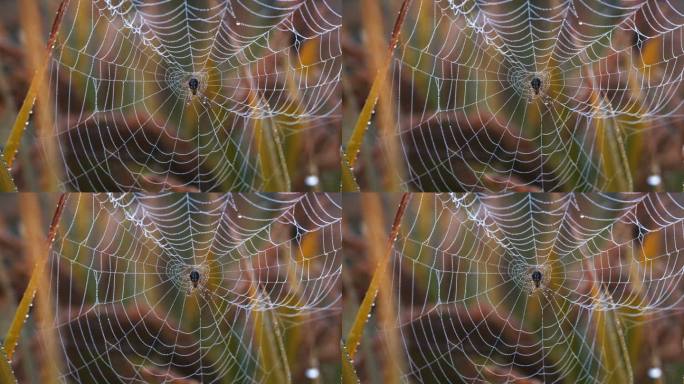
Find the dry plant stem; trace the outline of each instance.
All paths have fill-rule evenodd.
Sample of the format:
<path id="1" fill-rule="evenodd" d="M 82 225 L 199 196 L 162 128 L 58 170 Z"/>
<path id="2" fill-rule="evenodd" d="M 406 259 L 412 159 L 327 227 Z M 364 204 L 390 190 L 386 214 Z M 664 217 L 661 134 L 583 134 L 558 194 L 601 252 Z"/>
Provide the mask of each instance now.
<path id="1" fill-rule="evenodd" d="M 402 164 L 399 140 L 399 136 L 394 134 L 396 130 L 395 113 L 391 88 L 386 81 L 383 88 L 379 92 L 375 116 L 378 135 L 382 139 L 382 143 L 386 149 L 387 157 L 390 171 L 385 173 L 382 181 L 383 191 L 396 191 L 405 177 Z M 382 69 L 384 60 L 383 49 L 386 45 L 384 26 L 378 20 L 383 20 L 383 12 L 381 4 L 376 0 L 362 0 L 362 6 L 364 10 L 362 14 L 362 23 L 366 36 L 365 52 L 368 59 L 369 67 L 375 70 Z"/>
<path id="2" fill-rule="evenodd" d="M 341 177 L 341 192 L 360 192 L 360 189 L 353 173 L 346 160 L 344 153 L 342 153 L 341 160 L 342 158 Z"/>
<path id="3" fill-rule="evenodd" d="M 40 283 L 47 259 L 47 251 L 54 240 L 59 220 L 61 216 L 66 198 L 66 194 L 62 194 L 60 198 L 51 223 L 47 238 L 46 247 L 42 248 L 46 251 L 43 255 L 43 260 L 37 260 L 32 274 L 27 287 L 16 311 L 5 340 L 4 345 L 8 360 L 12 359 L 18 339 L 29 312 L 34 297 L 37 289 Z"/>
<path id="4" fill-rule="evenodd" d="M 30 83 L 29 89 L 20 109 L 5 147 L 4 154 L 4 159 L 10 169 L 14 162 L 19 145 L 39 91 L 41 87 L 46 74 L 46 69 L 51 58 L 58 30 L 66 8 L 70 0 L 62 0 L 57 11 L 56 16 L 53 22 L 49 38 L 47 44 L 45 57 L 43 61 L 37 69 Z"/>
<path id="5" fill-rule="evenodd" d="M 387 353 L 382 372 L 383 382 L 389 384 L 401 382 L 400 375 L 404 370 L 403 358 L 400 353 L 401 349 L 400 336 L 397 329 L 391 326 L 396 317 L 394 295 L 392 291 L 384 288 L 378 290 L 377 301 L 377 321 L 382 329 L 387 330 L 384 334 L 383 340 Z M 373 193 L 363 193 L 361 197 L 362 208 L 365 216 L 366 242 L 370 259 L 376 264 L 382 263 L 385 251 L 383 244 L 385 223 L 383 219 L 382 203 L 379 194 Z M 391 283 L 391 270 L 385 268 L 380 284 L 381 287 L 388 287 Z"/>
<path id="6" fill-rule="evenodd" d="M 411 195 L 408 193 L 404 193 L 399 204 L 390 233 L 387 243 L 384 258 L 378 262 L 370 283 L 347 337 L 346 348 L 350 358 L 354 359 L 361 337 L 363 333 L 363 329 L 366 323 L 379 289 L 380 284 L 385 277 L 384 274 L 392 254 L 393 245 L 398 235 L 399 227 L 404 213 Z"/>
<path id="7" fill-rule="evenodd" d="M 277 321 L 275 309 L 271 309 L 267 311 L 257 311 L 255 314 L 255 332 L 256 342 L 258 346 L 260 359 L 264 362 L 264 366 L 269 366 L 274 369 L 273 373 L 265 378 L 268 383 L 272 382 L 283 383 L 292 383 L 292 376 L 288 359 L 283 340 L 283 336 L 279 329 L 280 325 Z M 268 299 L 267 293 L 263 292 L 263 287 L 260 286 L 254 275 L 252 266 L 250 260 L 244 261 L 244 259 L 241 263 L 250 281 L 249 288 L 249 296 L 257 306 L 260 297 Z"/>
<path id="8" fill-rule="evenodd" d="M 264 190 L 273 192 L 278 191 L 291 191 L 291 184 L 288 168 L 285 158 L 281 140 L 278 131 L 277 123 L 271 119 L 260 120 L 255 118 L 254 122 L 257 138 L 257 152 L 259 156 L 261 169 L 265 181 Z M 265 100 L 265 96 L 259 91 L 250 91 L 251 107 L 256 109 L 263 104 L 267 104 Z M 245 76 L 250 79 L 250 85 L 252 90 L 258 89 L 249 76 Z"/>
<path id="9" fill-rule="evenodd" d="M 17 190 L 16 184 L 15 184 L 10 172 L 10 169 L 4 159 L 4 158 L 0 157 L 0 192 L 16 192 Z"/>
<path id="10" fill-rule="evenodd" d="M 387 54 L 383 63 L 374 79 L 367 97 L 355 125 L 351 136 L 347 144 L 344 156 L 346 162 L 351 169 L 354 168 L 363 139 L 379 96 L 381 90 L 385 89 L 385 83 L 388 71 L 393 59 L 393 53 L 398 43 L 401 28 L 411 2 L 410 0 L 404 0 L 401 7 L 393 29 Z"/>
<path id="11" fill-rule="evenodd" d="M 347 351 L 346 346 L 341 342 L 342 364 L 342 384 L 355 384 L 360 383 L 360 381 L 354 367 L 353 362 Z"/>
<path id="12" fill-rule="evenodd" d="M 0 378 L 3 383 L 17 383 L 17 380 L 15 376 L 6 354 L 3 347 L 0 345 Z"/>
<path id="13" fill-rule="evenodd" d="M 634 383 L 634 377 L 629 356 L 629 352 L 624 339 L 625 337 L 623 330 L 618 317 L 618 313 L 617 309 L 612 309 L 599 312 L 599 316 L 595 322 L 599 325 L 609 326 L 607 330 L 602 327 L 597 331 L 603 340 L 609 339 L 610 342 L 605 343 L 608 350 L 606 354 L 611 356 L 603 356 L 603 360 L 613 357 L 620 366 L 616 371 L 618 378 L 617 382 L 612 376 L 610 382 L 616 382 L 623 383 L 625 382 Z M 605 286 L 596 281 L 594 270 L 588 259 L 584 259 L 583 263 L 591 285 L 592 296 L 597 303 L 603 295 L 613 305 L 612 297 Z M 614 344 L 619 344 L 619 351 L 615 351 Z"/>
<path id="14" fill-rule="evenodd" d="M 618 187 L 617 191 L 624 192 L 628 192 L 633 191 L 633 182 L 628 158 L 625 151 L 625 145 L 618 123 L 614 118 L 610 119 L 611 124 L 608 124 L 608 118 L 603 117 L 598 119 L 599 141 L 601 144 L 600 149 L 609 148 L 601 154 L 608 157 L 604 162 L 604 167 L 609 167 L 609 165 L 615 165 L 616 170 L 626 181 L 623 183 L 618 183 Z M 612 110 L 610 103 L 604 102 L 603 97 L 596 92 L 592 90 L 592 103 L 595 109 L 599 111 L 606 107 Z M 586 69 L 587 77 L 592 84 L 592 89 L 596 89 L 593 73 L 590 69 Z M 609 169 L 606 173 L 610 173 L 614 170 Z M 609 152 L 606 156 L 605 152 Z"/>
<path id="15" fill-rule="evenodd" d="M 45 170 L 39 179 L 41 186 L 40 190 L 46 191 L 55 190 L 58 184 L 58 179 L 55 167 L 49 165 L 57 162 L 58 154 L 55 137 L 52 133 L 53 127 L 53 99 L 48 81 L 41 81 L 37 90 L 40 99 L 36 99 L 37 108 L 34 104 L 34 129 L 40 145 L 44 152 L 43 165 Z M 28 67 L 32 70 L 41 69 L 43 73 L 47 70 L 43 65 L 44 55 L 42 51 L 44 33 L 41 24 L 35 21 L 42 19 L 39 7 L 38 0 L 25 0 L 21 2 L 20 13 L 21 25 L 26 36 L 24 44 Z"/>

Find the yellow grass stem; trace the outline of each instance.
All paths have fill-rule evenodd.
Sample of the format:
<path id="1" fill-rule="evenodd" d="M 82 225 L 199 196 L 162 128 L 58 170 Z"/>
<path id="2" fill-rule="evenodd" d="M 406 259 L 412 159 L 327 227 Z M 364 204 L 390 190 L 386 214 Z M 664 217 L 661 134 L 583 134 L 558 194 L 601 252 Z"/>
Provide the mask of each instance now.
<path id="1" fill-rule="evenodd" d="M 21 331 L 26 320 L 36 292 L 40 286 L 43 275 L 43 270 L 45 266 L 49 247 L 54 239 L 59 220 L 64 206 L 66 195 L 61 195 L 50 226 L 46 243 L 43 248 L 42 259 L 35 260 L 35 266 L 27 287 L 16 311 L 8 332 L 5 339 L 4 346 L 9 361 L 13 358 L 15 350 Z M 23 199 L 31 198 L 28 196 L 36 196 L 28 194 L 22 194 L 19 196 Z"/>
<path id="2" fill-rule="evenodd" d="M 2 383 L 17 383 L 17 380 L 15 376 L 11 366 L 4 349 L 1 345 L 0 348 L 0 378 Z"/>
<path id="3" fill-rule="evenodd" d="M 604 111 L 612 111 L 610 104 L 605 100 L 601 99 L 599 95 L 594 92 L 594 108 L 597 115 L 595 122 L 599 146 L 603 160 L 603 169 L 606 176 L 609 177 L 613 176 L 612 180 L 606 185 L 606 190 L 613 192 L 628 192 L 633 191 L 633 182 L 628 158 L 625 149 L 625 143 L 617 120 L 613 117 L 603 117 Z"/>
<path id="4" fill-rule="evenodd" d="M 371 88 L 360 113 L 348 142 L 343 156 L 350 169 L 354 168 L 366 132 L 381 91 L 385 89 L 385 82 L 387 78 L 388 71 L 393 59 L 393 53 L 398 43 L 402 24 L 406 16 L 411 0 L 404 0 L 401 7 L 393 29 L 387 54 L 373 81 Z"/>
<path id="5" fill-rule="evenodd" d="M 0 192 L 16 192 L 17 188 L 11 175 L 9 166 L 8 166 L 3 157 L 0 157 Z"/>
<path id="6" fill-rule="evenodd" d="M 254 125 L 258 146 L 258 151 L 262 175 L 265 182 L 264 186 L 264 190 L 273 192 L 278 191 L 291 191 L 291 186 L 287 164 L 282 147 L 283 143 L 280 136 L 276 121 L 270 120 L 254 119 Z"/>
<path id="7" fill-rule="evenodd" d="M 619 319 L 619 313 L 618 309 L 606 308 L 599 308 L 594 322 L 597 331 L 598 345 L 605 349 L 601 355 L 605 367 L 608 372 L 614 372 L 611 376 L 605 378 L 607 383 L 634 383 L 634 377 L 629 352 L 626 345 L 624 332 Z M 591 286 L 591 292 L 593 300 L 596 305 L 604 307 L 607 305 L 612 307 L 614 303 L 611 295 L 607 288 L 596 281 L 593 267 L 586 258 L 585 261 L 585 266 Z"/>
<path id="8" fill-rule="evenodd" d="M 350 359 L 354 359 L 364 328 L 378 292 L 381 283 L 385 277 L 385 271 L 391 257 L 394 243 L 397 238 L 401 221 L 411 195 L 408 193 L 404 193 L 399 204 L 389 236 L 387 240 L 384 257 L 377 264 L 370 283 L 348 335 L 345 347 Z"/>
<path id="9" fill-rule="evenodd" d="M 383 371 L 383 383 L 400 383 L 400 375 L 404 370 L 403 359 L 401 353 L 401 343 L 398 330 L 391 325 L 395 319 L 395 306 L 393 293 L 384 288 L 378 291 L 378 306 L 377 304 L 378 321 L 382 329 L 387 330 L 384 340 L 385 348 L 388 353 Z M 361 197 L 363 211 L 366 218 L 366 240 L 371 260 L 378 265 L 384 262 L 385 252 L 383 245 L 385 224 L 383 218 L 383 210 L 379 195 L 374 193 L 363 193 Z M 380 287 L 388 287 L 391 283 L 391 272 L 384 268 L 386 272 L 380 276 Z"/>
<path id="10" fill-rule="evenodd" d="M 359 192 L 360 189 L 353 173 L 352 169 L 347 162 L 345 157 L 343 153 L 342 157 L 341 172 L 342 173 L 341 178 L 342 183 L 341 186 L 341 191 L 346 192 Z"/>
<path id="11" fill-rule="evenodd" d="M 384 191 L 392 191 L 397 190 L 404 175 L 398 140 L 398 136 L 394 134 L 396 125 L 394 114 L 393 96 L 387 82 L 384 82 L 384 87 L 380 90 L 377 104 L 376 125 L 387 154 L 387 163 L 392 165 L 382 181 Z M 383 70 L 383 58 L 382 52 L 387 43 L 384 38 L 385 34 L 383 24 L 377 21 L 383 19 L 383 12 L 379 1 L 373 0 L 362 0 L 362 7 L 364 11 L 361 16 L 367 42 L 365 51 L 370 62 L 370 66 L 374 71 Z"/>
<path id="12" fill-rule="evenodd" d="M 262 300 L 268 300 L 269 298 L 259 285 L 254 275 L 250 261 L 243 261 L 243 267 L 247 274 L 250 280 L 249 290 L 248 294 L 256 309 L 254 312 L 254 328 L 256 345 L 259 352 L 259 359 L 263 367 L 272 368 L 264 379 L 266 383 L 272 383 L 276 384 L 292 382 L 289 364 L 284 346 L 283 337 L 279 324 L 276 317 L 277 315 L 273 309 L 264 310 L 258 307 L 263 306 Z"/>
<path id="13" fill-rule="evenodd" d="M 53 127 L 53 106 L 50 88 L 46 81 L 38 82 L 37 94 L 41 96 L 37 101 L 38 107 L 35 111 L 35 130 L 41 147 L 45 152 L 44 167 L 45 171 L 42 176 L 40 190 L 47 191 L 56 189 L 58 183 L 55 170 L 50 164 L 54 164 L 58 153 L 52 133 Z M 39 69 L 44 77 L 47 70 L 47 62 L 44 62 L 44 55 L 42 49 L 44 43 L 43 38 L 44 34 L 40 23 L 35 21 L 42 20 L 37 0 L 26 0 L 21 2 L 20 15 L 21 24 L 25 35 L 25 49 L 28 67 L 33 70 Z M 48 63 L 52 48 L 48 45 Z"/>
<path id="14" fill-rule="evenodd" d="M 49 62 L 51 58 L 58 30 L 69 0 L 62 0 L 57 11 L 51 30 L 47 44 L 45 56 L 39 67 L 37 67 L 28 90 L 11 131 L 4 150 L 4 159 L 8 167 L 12 167 L 24 132 L 34 105 L 36 99 L 43 85 L 44 80 Z"/>
<path id="15" fill-rule="evenodd" d="M 342 359 L 342 384 L 356 384 L 360 383 L 358 376 L 354 367 L 352 358 L 350 357 L 346 347 L 342 341 L 341 345 Z"/>

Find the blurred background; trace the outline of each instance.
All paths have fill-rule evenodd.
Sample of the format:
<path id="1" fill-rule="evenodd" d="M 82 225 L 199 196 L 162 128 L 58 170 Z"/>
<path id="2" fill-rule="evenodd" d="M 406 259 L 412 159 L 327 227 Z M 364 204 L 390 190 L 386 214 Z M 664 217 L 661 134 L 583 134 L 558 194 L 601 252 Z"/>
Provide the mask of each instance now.
<path id="1" fill-rule="evenodd" d="M 412 194 L 388 259 L 386 243 L 402 194 L 365 194 L 344 195 L 344 259 L 343 288 L 344 295 L 343 336 L 350 338 L 352 325 L 359 315 L 367 321 L 353 364 L 363 383 L 471 383 L 475 382 L 558 383 L 668 383 L 681 381 L 684 376 L 683 323 L 684 195 L 515 194 L 505 195 L 443 194 Z M 382 259 L 387 261 L 374 305 L 369 312 L 359 312 L 359 306 Z M 534 271 L 540 272 L 537 284 L 533 278 Z"/>
<path id="2" fill-rule="evenodd" d="M 338 280 L 341 269 L 340 205 L 339 196 L 323 194 L 214 195 L 206 194 L 172 194 L 156 196 L 120 194 L 107 195 L 67 194 L 49 254 L 46 238 L 59 195 L 24 193 L 0 196 L 0 324 L 4 350 L 20 383 L 76 382 L 85 383 L 121 382 L 310 383 L 335 382 L 340 375 L 340 289 Z M 25 292 L 37 292 L 33 305 L 21 300 Z"/>

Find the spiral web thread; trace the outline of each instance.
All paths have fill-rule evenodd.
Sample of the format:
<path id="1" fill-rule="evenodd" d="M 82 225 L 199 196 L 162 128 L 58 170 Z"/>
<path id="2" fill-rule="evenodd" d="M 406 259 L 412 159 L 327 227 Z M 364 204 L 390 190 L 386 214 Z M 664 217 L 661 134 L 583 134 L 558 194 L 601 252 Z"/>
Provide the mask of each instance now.
<path id="1" fill-rule="evenodd" d="M 658 186 L 667 177 L 677 180 L 682 176 L 661 174 L 660 160 L 647 158 L 649 169 L 632 181 L 628 172 L 638 164 L 622 152 L 657 146 L 644 132 L 658 130 L 672 140 L 681 140 L 683 110 L 682 85 L 684 66 L 684 3 L 677 0 L 653 1 L 522 1 L 492 2 L 468 0 L 422 0 L 415 2 L 402 33 L 404 43 L 398 47 L 393 67 L 393 93 L 401 125 L 398 134 L 408 173 L 404 181 L 405 188 L 426 191 L 445 191 L 513 190 L 521 187 L 550 191 L 626 191 L 631 181 L 639 188 Z M 540 79 L 536 91 L 532 82 Z"/>
<path id="2" fill-rule="evenodd" d="M 574 195 L 526 194 L 495 195 L 415 195 L 402 225 L 402 233 L 394 247 L 392 288 L 398 304 L 396 323 L 382 334 L 400 334 L 405 358 L 403 380 L 407 382 L 502 382 L 528 379 L 543 382 L 602 382 L 615 374 L 625 373 L 625 367 L 609 363 L 610 347 L 619 350 L 619 340 L 637 326 L 682 310 L 684 262 L 684 198 L 680 195 L 652 194 L 605 195 L 599 194 Z M 607 338 L 610 331 L 618 338 Z"/>
<path id="3" fill-rule="evenodd" d="M 289 327 L 339 314 L 340 294 L 338 284 L 342 264 L 338 254 L 341 245 L 340 206 L 335 196 L 326 194 L 216 195 L 173 194 L 157 196 L 115 195 L 70 195 L 58 234 L 51 251 L 51 294 L 56 304 L 55 325 L 65 358 L 61 381 L 96 382 L 154 382 L 185 379 L 201 382 L 262 382 L 269 379 L 273 367 L 265 367 L 260 360 L 260 346 L 255 341 L 255 332 L 263 332 L 265 312 L 275 316 L 273 330 L 283 333 Z M 191 278 L 193 271 L 199 274 L 195 285 Z"/>
<path id="4" fill-rule="evenodd" d="M 275 1 L 205 0 L 195 1 L 165 0 L 150 2 L 123 0 L 78 0 L 70 2 L 50 68 L 50 81 L 55 97 L 55 121 L 59 151 L 63 164 L 62 188 L 96 191 L 166 189 L 176 186 L 192 186 L 205 191 L 220 189 L 226 191 L 258 190 L 270 180 L 262 171 L 257 149 L 262 130 L 271 129 L 274 148 L 281 146 L 295 135 L 320 130 L 334 130 L 339 100 L 337 86 L 340 70 L 339 28 L 341 21 L 335 0 L 295 0 Z M 194 90 L 189 84 L 196 79 Z"/>

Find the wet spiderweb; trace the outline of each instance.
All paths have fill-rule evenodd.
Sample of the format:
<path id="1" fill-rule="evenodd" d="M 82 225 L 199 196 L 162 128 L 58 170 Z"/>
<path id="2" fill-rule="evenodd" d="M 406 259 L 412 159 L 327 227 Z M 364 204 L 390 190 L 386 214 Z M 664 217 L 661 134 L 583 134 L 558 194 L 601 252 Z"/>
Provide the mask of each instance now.
<path id="1" fill-rule="evenodd" d="M 665 184 L 679 191 L 681 184 L 681 167 L 684 54 L 684 3 L 678 0 L 579 1 L 575 0 L 529 1 L 415 0 L 402 31 L 402 41 L 395 53 L 392 90 L 401 126 L 397 133 L 406 164 L 405 188 L 424 191 L 524 190 L 607 191 L 644 190 Z M 661 153 L 665 147 L 675 158 L 667 158 Z"/>
<path id="2" fill-rule="evenodd" d="M 70 2 L 50 67 L 50 82 L 55 98 L 55 129 L 59 155 L 63 162 L 62 188 L 101 191 L 128 190 L 154 190 L 184 187 L 227 191 L 261 190 L 274 176 L 262 168 L 285 163 L 284 146 L 291 144 L 298 135 L 334 131 L 338 105 L 337 84 L 341 67 L 338 33 L 341 20 L 334 0 L 239 1 L 231 0 L 201 0 L 197 1 L 75 0 Z M 262 165 L 260 150 L 269 152 L 273 159 Z M 304 157 L 311 155 L 310 149 L 302 152 Z"/>
<path id="3" fill-rule="evenodd" d="M 56 307 L 55 324 L 64 356 L 61 381 L 96 382 L 160 382 L 164 381 L 256 383 L 274 379 L 275 362 L 265 359 L 263 344 L 282 350 L 276 340 L 282 339 L 291 327 L 335 316 L 339 311 L 340 293 L 338 282 L 341 270 L 340 249 L 340 205 L 335 196 L 325 194 L 215 195 L 172 194 L 153 197 L 125 194 L 121 195 L 73 195 L 69 197 L 51 253 L 51 295 Z M 301 372 L 288 371 L 281 355 L 279 371 L 301 378 Z"/>
<path id="4" fill-rule="evenodd" d="M 415 196 L 406 214 L 393 254 L 392 291 L 399 306 L 394 325 L 383 330 L 384 338 L 393 333 L 400 338 L 403 351 L 403 381 L 425 383 L 448 382 L 508 382 L 512 381 L 597 383 L 610 379 L 626 383 L 636 370 L 626 363 L 624 345 L 640 345 L 640 361 L 651 361 L 652 354 L 659 351 L 641 325 L 684 309 L 684 196 L 656 194 L 644 195 L 573 195 L 519 194 L 487 196 L 450 194 Z"/>

